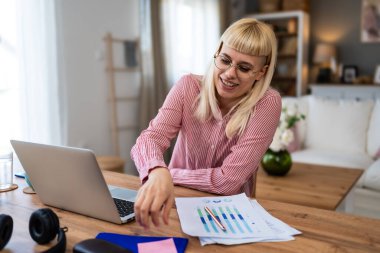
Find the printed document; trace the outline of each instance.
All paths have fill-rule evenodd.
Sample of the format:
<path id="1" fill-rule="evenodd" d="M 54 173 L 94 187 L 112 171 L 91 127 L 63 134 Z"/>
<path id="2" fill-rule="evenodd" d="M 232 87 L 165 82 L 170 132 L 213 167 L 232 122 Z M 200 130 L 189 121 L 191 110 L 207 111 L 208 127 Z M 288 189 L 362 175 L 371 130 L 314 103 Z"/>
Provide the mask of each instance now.
<path id="1" fill-rule="evenodd" d="M 177 210 L 183 232 L 189 235 L 199 237 L 201 245 L 204 245 L 216 243 L 228 245 L 257 242 L 274 242 L 294 240 L 294 235 L 301 234 L 301 232 L 293 228 L 271 215 L 255 200 L 251 200 L 243 193 L 238 195 L 230 196 L 183 198 L 175 198 L 176 202 Z M 206 206 L 208 211 L 204 210 Z"/>
<path id="2" fill-rule="evenodd" d="M 256 215 L 253 207 L 249 200 L 244 193 L 232 196 L 213 197 L 175 198 L 182 229 L 187 234 L 193 236 L 209 237 L 232 238 L 241 238 L 248 237 L 252 238 L 259 237 L 269 237 L 275 235 L 272 230 L 260 215 Z M 226 229 L 222 230 L 210 215 L 205 211 L 205 207 L 211 209 L 216 218 L 220 221 Z"/>

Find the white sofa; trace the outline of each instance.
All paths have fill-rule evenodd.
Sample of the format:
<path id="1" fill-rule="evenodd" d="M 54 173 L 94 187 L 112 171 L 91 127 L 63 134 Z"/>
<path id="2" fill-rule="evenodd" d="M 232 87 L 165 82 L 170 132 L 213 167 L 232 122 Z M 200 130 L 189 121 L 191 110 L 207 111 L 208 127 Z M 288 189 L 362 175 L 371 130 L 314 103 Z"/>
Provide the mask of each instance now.
<path id="1" fill-rule="evenodd" d="M 294 162 L 298 162 L 327 165 L 348 168 L 359 168 L 365 171 L 353 189 L 348 195 L 342 205 L 339 209 L 353 214 L 376 218 L 380 218 L 380 105 L 380 100 L 366 100 L 328 99 L 309 95 L 297 98 L 283 97 L 283 106 L 291 107 L 297 106 L 299 111 L 306 115 L 306 120 L 297 123 L 295 129 L 296 138 L 298 149 L 292 152 L 292 158 Z"/>

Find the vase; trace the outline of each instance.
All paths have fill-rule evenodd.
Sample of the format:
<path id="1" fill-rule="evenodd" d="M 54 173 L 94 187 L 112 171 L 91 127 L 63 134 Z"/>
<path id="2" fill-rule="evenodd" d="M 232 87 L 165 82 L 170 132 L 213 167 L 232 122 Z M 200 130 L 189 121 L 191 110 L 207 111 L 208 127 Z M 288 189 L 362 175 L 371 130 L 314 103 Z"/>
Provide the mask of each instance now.
<path id="1" fill-rule="evenodd" d="M 276 152 L 270 149 L 268 149 L 264 155 L 261 164 L 263 168 L 269 175 L 278 176 L 283 176 L 287 174 L 291 168 L 292 164 L 292 161 L 290 153 L 286 150 L 281 150 Z"/>

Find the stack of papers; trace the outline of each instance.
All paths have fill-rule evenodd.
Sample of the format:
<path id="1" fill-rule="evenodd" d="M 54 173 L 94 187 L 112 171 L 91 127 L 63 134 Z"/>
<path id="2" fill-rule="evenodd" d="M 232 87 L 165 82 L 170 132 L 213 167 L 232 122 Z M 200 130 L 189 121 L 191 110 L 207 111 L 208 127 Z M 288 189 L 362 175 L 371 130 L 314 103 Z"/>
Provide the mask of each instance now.
<path id="1" fill-rule="evenodd" d="M 215 243 L 228 245 L 257 242 L 273 242 L 294 240 L 294 235 L 301 234 L 301 232 L 293 228 L 276 218 L 272 216 L 255 200 L 249 200 L 244 193 L 232 196 L 214 197 L 178 198 L 175 199 L 181 225 L 183 232 L 191 236 L 199 236 L 201 245 L 213 244 Z"/>

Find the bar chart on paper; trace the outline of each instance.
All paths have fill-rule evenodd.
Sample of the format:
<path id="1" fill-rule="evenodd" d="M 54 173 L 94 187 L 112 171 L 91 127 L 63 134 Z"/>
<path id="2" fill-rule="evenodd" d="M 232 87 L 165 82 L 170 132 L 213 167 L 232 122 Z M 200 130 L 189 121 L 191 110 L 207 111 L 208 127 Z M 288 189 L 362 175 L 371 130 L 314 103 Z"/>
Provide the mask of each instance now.
<path id="1" fill-rule="evenodd" d="M 254 221 L 250 225 L 235 206 L 220 206 L 218 207 L 211 208 L 212 212 L 215 216 L 218 221 L 224 225 L 226 229 L 224 230 L 220 229 L 212 218 L 210 214 L 202 210 L 203 208 L 197 206 L 197 211 L 200 219 L 206 232 L 210 233 L 212 231 L 216 233 L 223 233 L 227 234 L 230 233 L 235 234 L 239 232 L 243 234 L 247 234 L 249 237 L 249 234 L 253 233 L 254 229 Z"/>
<path id="2" fill-rule="evenodd" d="M 247 197 L 244 195 L 240 195 L 221 197 L 184 198 L 176 198 L 177 209 L 183 231 L 188 234 L 194 236 L 218 237 L 229 238 L 260 237 L 272 233 L 272 232 L 265 222 L 258 214 L 256 215 Z M 205 210 L 206 206 L 211 212 L 211 214 Z"/>

